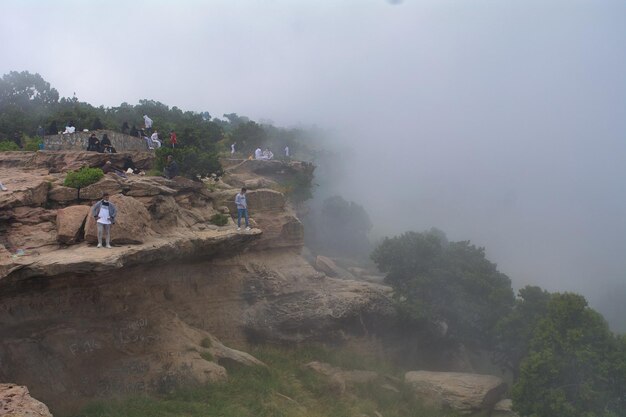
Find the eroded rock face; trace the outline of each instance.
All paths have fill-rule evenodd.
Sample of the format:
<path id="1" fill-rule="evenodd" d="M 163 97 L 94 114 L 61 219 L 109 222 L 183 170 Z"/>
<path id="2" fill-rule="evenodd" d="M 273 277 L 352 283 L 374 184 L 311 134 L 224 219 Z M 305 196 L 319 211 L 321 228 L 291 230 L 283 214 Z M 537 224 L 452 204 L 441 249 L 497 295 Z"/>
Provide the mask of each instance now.
<path id="1" fill-rule="evenodd" d="M 81 233 L 84 227 L 86 219 L 90 210 L 90 206 L 76 205 L 57 210 L 57 217 L 56 221 L 57 227 L 57 238 L 61 243 L 68 244 L 73 244 L 77 242 L 82 238 Z"/>
<path id="2" fill-rule="evenodd" d="M 115 195 L 110 197 L 110 201 L 115 205 L 117 210 L 116 223 L 111 226 L 111 242 L 115 244 L 134 244 L 141 243 L 154 234 L 151 228 L 151 220 L 150 215 L 144 205 L 134 198 L 122 195 Z M 85 228 L 85 240 L 90 243 L 97 243 L 97 235 L 96 218 L 89 214 Z"/>
<path id="3" fill-rule="evenodd" d="M 436 408 L 451 408 L 465 414 L 469 414 L 483 410 L 491 410 L 496 403 L 501 399 L 506 390 L 506 383 L 497 376 L 465 373 L 445 372 L 412 371 L 405 374 L 405 381 L 413 387 L 415 393 L 422 401 Z"/>
<path id="4" fill-rule="evenodd" d="M 8 417 L 53 417 L 46 405 L 30 396 L 29 391 L 27 387 L 14 384 L 9 384 L 5 383 L 0 385 L 0 415 Z"/>

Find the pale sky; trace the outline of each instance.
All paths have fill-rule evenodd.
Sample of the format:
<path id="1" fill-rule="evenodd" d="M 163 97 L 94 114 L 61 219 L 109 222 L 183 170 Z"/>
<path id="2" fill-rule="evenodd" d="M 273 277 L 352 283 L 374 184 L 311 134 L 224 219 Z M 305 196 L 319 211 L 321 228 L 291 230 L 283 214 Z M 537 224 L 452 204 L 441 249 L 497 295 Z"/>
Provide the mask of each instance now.
<path id="1" fill-rule="evenodd" d="M 346 156 L 347 173 L 336 180 L 336 191 L 366 207 L 375 225 L 375 236 L 438 227 L 455 240 L 470 240 L 487 248 L 488 255 L 519 286 L 530 282 L 554 290 L 582 291 L 606 316 L 626 315 L 626 77 L 626 1 L 443 0 L 390 2 L 382 0 L 290 1 L 68 1 L 0 0 L 0 73 L 21 69 L 39 73 L 66 97 L 76 93 L 80 100 L 107 106 L 149 98 L 186 109 L 209 112 L 216 117 L 228 111 L 285 125 L 313 124 L 334 130 L 337 149 L 351 149 Z"/>

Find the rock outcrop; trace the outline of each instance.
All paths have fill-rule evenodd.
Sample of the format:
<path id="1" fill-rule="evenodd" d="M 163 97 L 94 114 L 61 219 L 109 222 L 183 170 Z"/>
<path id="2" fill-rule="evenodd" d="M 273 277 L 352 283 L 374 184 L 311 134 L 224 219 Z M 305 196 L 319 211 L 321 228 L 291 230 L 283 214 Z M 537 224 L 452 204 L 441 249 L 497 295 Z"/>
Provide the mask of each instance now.
<path id="1" fill-rule="evenodd" d="M 405 374 L 405 381 L 413 388 L 416 395 L 425 403 L 433 407 L 442 409 L 449 408 L 453 409 L 464 414 L 469 414 L 484 410 L 491 410 L 502 397 L 506 390 L 506 383 L 500 378 L 492 375 L 446 372 L 412 371 Z"/>
<path id="2" fill-rule="evenodd" d="M 304 231 L 293 207 L 281 192 L 266 187 L 292 175 L 309 175 L 313 166 L 294 162 L 238 161 L 224 177 L 225 182 L 207 184 L 178 177 L 171 181 L 163 178 L 132 176 L 125 180 L 110 174 L 98 183 L 77 191 L 61 186 L 65 171 L 85 165 L 98 166 L 111 156 L 85 152 L 45 152 L 0 153 L 0 166 L 7 175 L 9 191 L 0 195 L 0 359 L 0 379 L 24 384 L 56 411 L 72 412 L 88 401 L 114 396 L 170 391 L 178 386 L 224 380 L 232 363 L 263 367 L 259 361 L 241 350 L 253 342 L 297 343 L 304 341 L 343 342 L 369 336 L 394 314 L 386 286 L 330 278 L 314 269 L 300 254 Z M 105 189 L 114 194 L 111 199 L 118 207 L 117 223 L 113 228 L 113 250 L 94 248 L 94 220 L 86 211 Z M 212 225 L 211 217 L 218 212 L 236 215 L 233 204 L 239 181 L 257 180 L 261 188 L 250 191 L 249 204 L 253 222 L 259 229 L 238 233 L 231 217 L 225 226 Z M 153 155 L 133 154 L 134 161 L 150 161 Z M 116 153 L 114 163 L 120 162 L 125 155 Z"/>
<path id="3" fill-rule="evenodd" d="M 29 390 L 24 386 L 13 384 L 5 384 L 0 384 L 0 416 L 13 417 L 53 417 L 46 405 L 30 396 Z"/>

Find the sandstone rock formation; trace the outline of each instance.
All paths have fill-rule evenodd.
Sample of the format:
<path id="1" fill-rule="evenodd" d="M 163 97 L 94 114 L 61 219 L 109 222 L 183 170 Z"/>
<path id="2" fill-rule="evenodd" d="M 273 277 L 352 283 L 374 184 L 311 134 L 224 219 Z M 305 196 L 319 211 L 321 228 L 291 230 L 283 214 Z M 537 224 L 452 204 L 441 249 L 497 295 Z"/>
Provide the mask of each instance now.
<path id="1" fill-rule="evenodd" d="M 491 417 L 520 417 L 517 413 L 513 411 L 513 404 L 511 399 L 503 399 L 494 405 L 493 409 L 491 413 Z"/>
<path id="2" fill-rule="evenodd" d="M 73 244 L 78 242 L 81 237 L 81 232 L 84 227 L 86 219 L 90 210 L 90 206 L 76 205 L 57 210 L 56 222 L 57 228 L 57 238 L 61 243 L 68 244 Z"/>
<path id="3" fill-rule="evenodd" d="M 121 195 L 111 195 L 110 200 L 116 207 L 117 211 L 116 222 L 111 228 L 111 242 L 114 244 L 137 244 L 142 243 L 152 236 L 151 221 L 150 215 L 144 205 L 133 197 Z M 96 218 L 89 213 L 85 227 L 85 241 L 92 243 L 97 243 L 97 237 Z"/>
<path id="4" fill-rule="evenodd" d="M 0 385 L 0 416 L 13 417 L 53 417 L 46 405 L 30 396 L 28 389 L 24 386 L 4 383 Z"/>
<path id="5" fill-rule="evenodd" d="M 316 271 L 300 254 L 304 231 L 293 207 L 281 192 L 264 188 L 251 191 L 249 201 L 254 222 L 260 229 L 238 233 L 231 218 L 224 227 L 211 224 L 211 216 L 219 211 L 235 215 L 233 203 L 239 181 L 257 180 L 264 185 L 312 172 L 312 166 L 294 162 L 240 161 L 212 188 L 199 181 L 132 176 L 126 180 L 111 176 L 77 193 L 62 186 L 65 171 L 85 165 L 100 166 L 108 155 L 85 152 L 0 153 L 0 167 L 10 174 L 0 212 L 0 354 L 0 380 L 29 381 L 29 390 L 56 410 L 71 413 L 87 401 L 123 395 L 170 391 L 178 386 L 224 380 L 233 361 L 254 367 L 264 365 L 241 350 L 253 342 L 344 341 L 366 339 L 395 314 L 385 286 L 330 278 Z M 113 228 L 113 242 L 140 242 L 103 250 L 89 245 L 95 235 L 93 218 L 87 214 L 85 229 L 86 243 L 75 237 L 83 214 L 104 187 L 118 193 L 110 199 L 119 206 L 117 223 Z M 134 161 L 150 161 L 151 155 L 133 154 Z M 123 153 L 110 156 L 121 162 Z"/>
<path id="6" fill-rule="evenodd" d="M 317 361 L 313 361 L 304 365 L 304 367 L 331 379 L 333 385 L 339 394 L 343 394 L 347 387 L 356 384 L 365 384 L 379 379 L 379 374 L 373 371 L 359 370 L 346 370 L 335 367 L 329 364 Z"/>
<path id="7" fill-rule="evenodd" d="M 469 414 L 483 410 L 491 410 L 495 404 L 499 401 L 506 390 L 506 385 L 502 379 L 496 376 L 464 373 L 444 372 L 413 371 L 405 373 L 405 381 L 412 386 L 416 395 L 424 402 L 434 407 L 443 409 L 450 408 L 465 414 Z"/>

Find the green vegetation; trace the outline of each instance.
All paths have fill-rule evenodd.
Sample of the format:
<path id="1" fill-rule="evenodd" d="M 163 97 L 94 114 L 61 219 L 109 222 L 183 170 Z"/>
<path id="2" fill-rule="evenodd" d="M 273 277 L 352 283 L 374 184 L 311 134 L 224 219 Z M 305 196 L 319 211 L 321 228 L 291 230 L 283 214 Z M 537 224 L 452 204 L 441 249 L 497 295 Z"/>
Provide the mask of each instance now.
<path id="1" fill-rule="evenodd" d="M 386 272 L 386 281 L 393 286 L 398 311 L 412 327 L 426 329 L 444 321 L 449 329 L 443 340 L 490 351 L 496 363 L 511 372 L 514 378 L 512 393 L 515 407 L 520 414 L 529 417 L 626 417 L 626 337 L 613 335 L 600 314 L 588 307 L 585 297 L 575 294 L 551 294 L 541 288 L 529 286 L 521 289 L 518 298 L 514 300 L 509 278 L 497 271 L 496 266 L 485 258 L 484 249 L 475 247 L 468 242 L 448 242 L 443 233 L 437 230 L 423 233 L 409 232 L 382 242 L 371 255 L 381 271 Z"/>
<path id="2" fill-rule="evenodd" d="M 305 240 L 308 247 L 319 253 L 326 254 L 336 254 L 358 258 L 366 257 L 372 250 L 368 234 L 373 227 L 368 214 L 363 207 L 353 202 L 349 202 L 339 196 L 333 196 L 324 200 L 321 207 L 313 207 L 310 212 L 303 221 L 306 229 Z"/>
<path id="3" fill-rule="evenodd" d="M 348 417 L 375 416 L 376 411 L 387 417 L 452 417 L 457 415 L 450 412 L 433 411 L 424 407 L 414 399 L 409 387 L 399 386 L 397 392 L 385 389 L 374 383 L 359 385 L 342 395 L 330 379 L 301 366 L 313 360 L 321 360 L 346 369 L 370 369 L 379 371 L 390 371 L 390 367 L 371 358 L 364 358 L 351 352 L 344 351 L 334 352 L 319 348 L 283 349 L 262 347 L 250 352 L 270 367 L 235 367 L 229 370 L 229 382 L 179 391 L 163 397 L 138 397 L 115 402 L 111 401 L 92 404 L 80 412 L 80 417 L 218 417 Z"/>
<path id="4" fill-rule="evenodd" d="M 380 270 L 387 273 L 386 280 L 395 290 L 394 295 L 398 308 L 403 317 L 417 324 L 428 325 L 434 323 L 445 322 L 448 327 L 447 338 L 474 347 L 488 347 L 493 340 L 495 327 L 500 318 L 509 312 L 514 302 L 514 296 L 509 278 L 497 270 L 495 265 L 486 259 L 484 249 L 471 245 L 468 241 L 448 242 L 444 234 L 436 229 L 426 233 L 407 232 L 398 237 L 385 239 L 372 253 L 372 258 Z"/>
<path id="5" fill-rule="evenodd" d="M 26 151 L 37 151 L 41 148 L 39 148 L 40 144 L 44 144 L 41 138 L 37 137 L 32 137 L 24 136 L 22 141 L 23 145 L 23 150 Z"/>
<path id="6" fill-rule="evenodd" d="M 204 351 L 206 352 L 200 352 L 200 356 L 207 361 L 212 362 L 214 359 L 213 355 L 209 352 Z"/>
<path id="7" fill-rule="evenodd" d="M 224 214 L 220 213 L 216 213 L 210 218 L 210 222 L 215 225 L 220 226 L 224 226 L 229 223 L 228 222 L 228 216 Z"/>
<path id="8" fill-rule="evenodd" d="M 601 315 L 588 307 L 585 298 L 576 294 L 567 293 L 553 295 L 548 305 L 547 313 L 540 321 L 531 338 L 529 353 L 522 362 L 519 377 L 513 388 L 513 396 L 515 407 L 524 416 L 576 417 L 614 417 L 626 415 L 626 351 L 623 338 L 618 338 L 613 335 Z"/>
<path id="9" fill-rule="evenodd" d="M 99 181 L 104 175 L 103 171 L 99 168 L 94 168 L 84 167 L 77 171 L 72 171 L 68 172 L 64 181 L 65 186 L 79 189 L 95 183 Z"/>
<path id="10" fill-rule="evenodd" d="M 210 338 L 206 337 L 207 338 L 203 338 L 200 344 L 202 347 L 207 348 L 211 348 L 212 346 L 212 342 Z"/>
<path id="11" fill-rule="evenodd" d="M 5 151 L 20 151 L 19 147 L 15 142 L 6 140 L 4 141 L 0 141 L 0 152 Z"/>
<path id="12" fill-rule="evenodd" d="M 172 155 L 179 168 L 180 174 L 192 179 L 200 177 L 206 177 L 212 174 L 222 175 L 223 171 L 213 144 L 209 143 L 205 143 L 200 145 L 174 149 L 162 147 L 156 151 L 157 157 L 156 170 L 161 173 L 166 164 L 167 155 Z"/>

